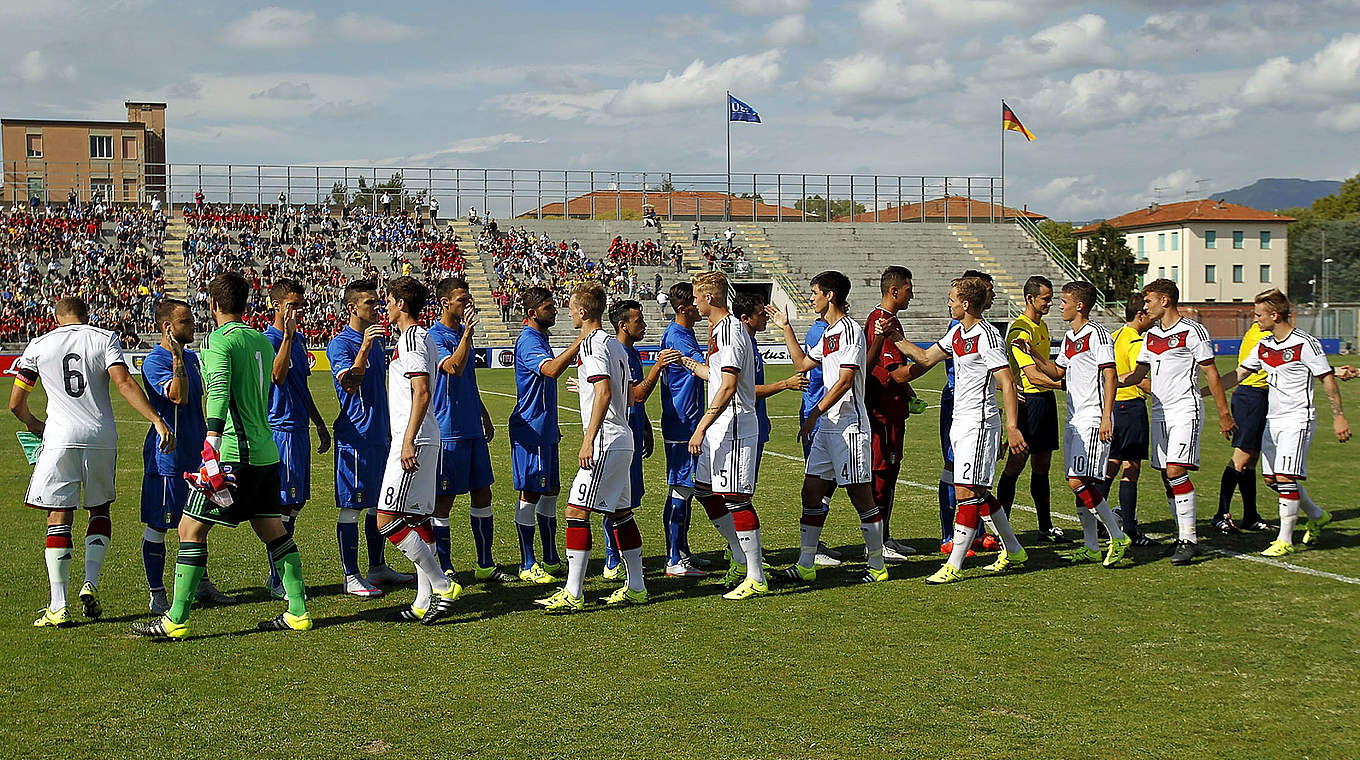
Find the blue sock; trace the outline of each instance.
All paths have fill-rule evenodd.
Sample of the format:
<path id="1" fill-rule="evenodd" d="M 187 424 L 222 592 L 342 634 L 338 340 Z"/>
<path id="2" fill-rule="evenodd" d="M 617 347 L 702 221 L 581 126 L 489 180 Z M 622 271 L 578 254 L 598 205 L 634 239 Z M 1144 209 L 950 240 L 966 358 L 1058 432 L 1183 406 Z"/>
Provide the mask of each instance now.
<path id="1" fill-rule="evenodd" d="M 941 529 L 941 543 L 951 540 L 954 532 L 955 506 L 956 497 L 954 487 L 940 480 L 938 488 L 939 510 Z"/>
<path id="2" fill-rule="evenodd" d="M 620 563 L 620 557 L 615 542 L 613 533 L 614 527 L 612 518 L 606 515 L 602 519 L 602 528 L 604 533 L 605 555 L 605 568 L 614 568 Z"/>
<path id="3" fill-rule="evenodd" d="M 536 562 L 534 547 L 535 535 L 535 525 L 524 525 L 516 522 L 517 533 L 521 554 L 521 568 L 528 571 Z"/>
<path id="4" fill-rule="evenodd" d="M 149 590 L 154 591 L 165 591 L 164 571 L 166 552 L 164 543 L 149 541 L 144 538 L 142 544 L 143 562 Z"/>
<path id="5" fill-rule="evenodd" d="M 678 564 L 681 559 L 681 547 L 684 511 L 687 507 L 687 499 L 672 496 L 667 498 L 667 503 L 663 515 L 664 526 L 666 537 L 668 564 Z"/>
<path id="6" fill-rule="evenodd" d="M 471 526 L 473 535 L 478 567 L 486 568 L 494 565 L 492 554 L 493 520 L 490 507 L 486 507 L 484 515 L 472 514 L 471 519 Z M 474 512 L 478 511 L 474 507 Z"/>
<path id="7" fill-rule="evenodd" d="M 560 564 L 561 560 L 555 543 L 557 532 L 557 516 L 553 515 L 537 515 L 538 527 L 543 546 L 542 551 L 545 563 L 551 565 Z"/>
<path id="8" fill-rule="evenodd" d="M 678 524 L 678 533 L 675 539 L 676 544 L 680 553 L 687 556 L 692 554 L 688 541 L 688 534 L 690 527 L 693 502 L 693 497 L 683 502 L 675 508 L 675 519 Z"/>
<path id="9" fill-rule="evenodd" d="M 369 568 L 386 565 L 384 554 L 386 540 L 378 530 L 376 512 L 371 510 L 366 510 L 364 527 L 368 558 Z"/>
<path id="10" fill-rule="evenodd" d="M 431 523 L 432 530 L 435 540 L 435 550 L 442 570 L 446 572 L 453 569 L 451 557 L 449 518 L 432 518 Z"/>
<path id="11" fill-rule="evenodd" d="M 338 522 L 337 527 L 337 537 L 341 562 L 343 571 L 346 576 L 359 574 L 358 559 L 358 525 L 354 523 Z"/>

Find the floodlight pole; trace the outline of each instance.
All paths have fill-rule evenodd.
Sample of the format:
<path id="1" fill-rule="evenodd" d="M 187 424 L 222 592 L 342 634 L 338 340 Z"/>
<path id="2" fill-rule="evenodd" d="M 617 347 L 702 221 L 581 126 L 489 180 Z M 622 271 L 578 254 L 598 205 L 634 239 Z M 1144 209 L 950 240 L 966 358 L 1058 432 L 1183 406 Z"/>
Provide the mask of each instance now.
<path id="1" fill-rule="evenodd" d="M 1005 207 L 1004 203 L 1005 195 L 1005 155 L 1004 151 L 1005 131 L 1004 118 L 1000 132 L 1001 185 L 1000 192 L 1001 208 L 1000 212 L 1001 218 L 1001 223 L 1005 223 Z M 1003 99 L 1001 100 L 1003 116 L 1006 107 Z"/>

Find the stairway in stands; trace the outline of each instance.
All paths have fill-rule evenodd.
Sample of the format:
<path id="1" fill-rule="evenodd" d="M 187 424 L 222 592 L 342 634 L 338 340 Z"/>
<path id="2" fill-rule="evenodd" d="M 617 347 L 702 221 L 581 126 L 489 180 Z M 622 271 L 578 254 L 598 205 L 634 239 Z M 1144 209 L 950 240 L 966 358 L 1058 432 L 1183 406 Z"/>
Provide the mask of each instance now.
<path id="1" fill-rule="evenodd" d="M 476 242 L 480 229 L 474 231 L 465 218 L 455 218 L 446 223 L 456 236 L 458 247 L 464 256 L 465 266 L 463 275 L 476 305 L 480 323 L 477 343 L 483 346 L 512 345 L 520 329 L 519 323 L 510 324 L 502 321 L 500 309 L 493 296 L 495 286 L 490 269 L 490 257 L 481 255 L 476 251 Z"/>
<path id="2" fill-rule="evenodd" d="M 169 297 L 188 300 L 191 292 L 187 278 L 187 273 L 182 252 L 182 241 L 188 236 L 188 228 L 181 215 L 171 215 L 168 221 L 163 247 L 166 255 L 163 267 L 165 282 L 165 294 Z"/>

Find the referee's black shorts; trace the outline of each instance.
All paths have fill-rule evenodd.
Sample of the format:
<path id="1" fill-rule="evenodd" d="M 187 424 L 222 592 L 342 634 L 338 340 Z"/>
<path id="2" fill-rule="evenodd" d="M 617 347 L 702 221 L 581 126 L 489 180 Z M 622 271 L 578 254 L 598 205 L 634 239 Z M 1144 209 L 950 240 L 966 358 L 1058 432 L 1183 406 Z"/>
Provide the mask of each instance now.
<path id="1" fill-rule="evenodd" d="M 1268 406 L 1268 389 L 1239 385 L 1233 391 L 1230 401 L 1231 412 L 1237 425 L 1232 441 L 1234 448 L 1246 451 L 1260 451 L 1262 442 Z"/>
<path id="2" fill-rule="evenodd" d="M 1031 452 L 1051 452 L 1059 449 L 1059 431 L 1056 398 L 1054 392 L 1050 390 L 1037 393 L 1026 393 L 1019 396 L 1020 404 L 1018 426 Z"/>
<path id="3" fill-rule="evenodd" d="M 1114 429 L 1109 458 L 1118 461 L 1142 461 L 1148 459 L 1149 447 L 1149 419 L 1145 400 L 1139 398 L 1122 401 L 1116 401 L 1113 414 Z"/>

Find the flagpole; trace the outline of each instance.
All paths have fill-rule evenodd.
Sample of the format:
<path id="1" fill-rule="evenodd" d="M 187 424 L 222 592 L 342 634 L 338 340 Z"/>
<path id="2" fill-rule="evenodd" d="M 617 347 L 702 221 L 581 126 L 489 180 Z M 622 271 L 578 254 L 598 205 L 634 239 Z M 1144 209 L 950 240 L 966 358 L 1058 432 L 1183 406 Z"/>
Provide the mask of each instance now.
<path id="1" fill-rule="evenodd" d="M 731 100 L 730 91 L 726 91 L 726 97 L 724 105 L 725 111 L 726 134 L 727 156 L 727 177 L 726 190 L 727 196 L 724 202 L 724 220 L 730 220 L 731 184 L 731 144 L 730 140 L 731 106 Z"/>
<path id="2" fill-rule="evenodd" d="M 1005 194 L 1005 155 L 1004 148 L 1005 132 L 1004 115 L 1006 106 L 1003 98 L 1002 100 L 1002 109 L 1003 118 L 1000 133 L 1001 187 L 1000 193 L 1001 199 L 1001 220 L 1004 225 L 1005 204 L 1004 206 Z"/>

